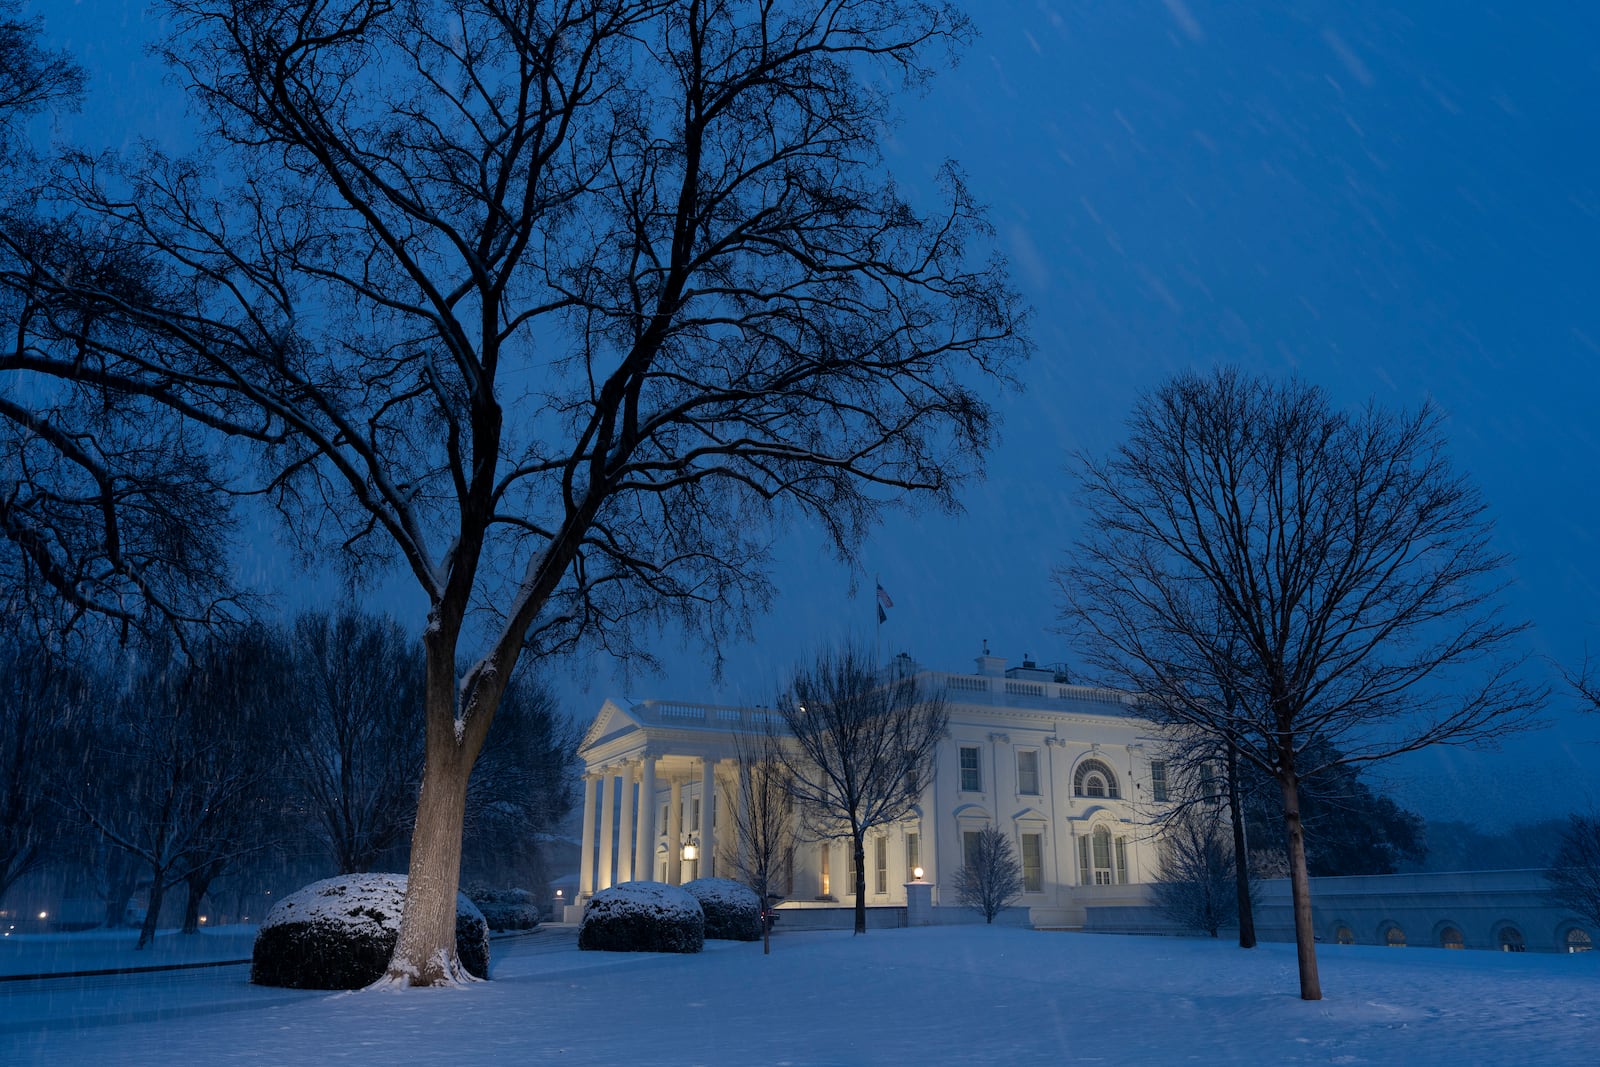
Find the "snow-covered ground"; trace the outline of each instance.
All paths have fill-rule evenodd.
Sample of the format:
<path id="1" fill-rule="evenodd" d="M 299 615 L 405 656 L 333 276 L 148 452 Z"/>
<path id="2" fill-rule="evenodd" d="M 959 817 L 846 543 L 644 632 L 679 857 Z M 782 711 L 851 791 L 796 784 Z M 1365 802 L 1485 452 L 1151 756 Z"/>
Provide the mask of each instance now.
<path id="1" fill-rule="evenodd" d="M 462 989 L 337 993 L 256 989 L 242 967 L 105 979 L 0 984 L 0 1064 L 150 1065 L 251 1063 L 874 1064 L 1006 1064 L 1107 1063 L 1594 1064 L 1600 1047 L 1600 953 L 1570 956 L 1324 946 L 1320 952 L 1326 1000 L 1310 1004 L 1297 999 L 1293 946 L 1273 943 L 1245 953 L 1223 941 L 1064 934 L 977 926 L 849 933 L 778 933 L 768 958 L 755 943 L 713 942 L 699 955 L 578 953 L 570 928 L 495 944 L 494 981 Z"/>

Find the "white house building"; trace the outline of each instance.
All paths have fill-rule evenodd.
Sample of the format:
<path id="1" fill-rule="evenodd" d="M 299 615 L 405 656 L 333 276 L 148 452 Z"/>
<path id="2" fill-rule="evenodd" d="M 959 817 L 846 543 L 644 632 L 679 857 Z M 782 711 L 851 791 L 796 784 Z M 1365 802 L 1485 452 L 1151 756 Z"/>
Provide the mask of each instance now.
<path id="1" fill-rule="evenodd" d="M 1004 658 L 984 654 L 971 675 L 918 670 L 918 684 L 948 700 L 949 735 L 939 748 L 935 773 L 913 816 L 868 838 L 866 891 L 868 908 L 904 909 L 917 867 L 930 885 L 933 921 L 958 921 L 954 880 L 970 835 L 991 824 L 1008 833 L 1023 871 L 1024 891 L 1018 902 L 1035 926 L 1083 926 L 1087 908 L 1140 905 L 1146 898 L 1141 886 L 1157 877 L 1157 851 L 1149 817 L 1167 799 L 1165 770 L 1151 724 L 1139 717 L 1133 697 L 1116 691 L 1065 684 L 1030 662 L 1007 670 Z M 763 709 L 648 700 L 627 707 L 607 700 L 579 747 L 585 777 L 579 898 L 567 914 L 574 921 L 594 891 L 634 879 L 681 883 L 715 873 L 719 848 L 727 848 L 739 768 L 732 734 L 764 730 L 772 713 Z M 822 912 L 854 906 L 850 849 L 841 840 L 803 842 L 787 875 L 785 910 Z"/>

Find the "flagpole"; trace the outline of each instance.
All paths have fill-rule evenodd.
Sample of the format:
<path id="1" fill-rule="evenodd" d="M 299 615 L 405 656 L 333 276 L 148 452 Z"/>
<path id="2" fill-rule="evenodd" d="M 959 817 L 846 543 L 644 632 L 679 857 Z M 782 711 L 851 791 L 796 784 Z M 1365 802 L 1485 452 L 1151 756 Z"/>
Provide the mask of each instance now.
<path id="1" fill-rule="evenodd" d="M 875 673 L 881 670 L 881 631 L 884 615 L 879 598 L 879 594 L 882 589 L 880 576 L 875 572 L 875 589 L 872 602 L 875 619 L 874 668 Z"/>

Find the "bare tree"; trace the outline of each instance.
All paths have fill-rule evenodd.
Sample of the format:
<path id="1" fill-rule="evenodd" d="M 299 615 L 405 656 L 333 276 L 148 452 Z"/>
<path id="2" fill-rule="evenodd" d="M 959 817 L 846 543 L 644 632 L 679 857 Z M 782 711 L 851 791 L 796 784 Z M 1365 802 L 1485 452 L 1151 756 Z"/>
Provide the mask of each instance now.
<path id="1" fill-rule="evenodd" d="M 52 787 L 52 768 L 61 763 L 71 750 L 67 726 L 76 708 L 83 706 L 90 693 L 89 679 L 60 648 L 50 648 L 9 618 L 0 637 L 0 901 L 16 881 L 46 865 L 60 850 L 67 827 Z"/>
<path id="2" fill-rule="evenodd" d="M 760 896 L 763 920 L 763 952 L 770 955 L 773 900 L 780 895 L 776 890 L 791 868 L 796 845 L 796 818 L 794 795 L 783 753 L 783 740 L 770 732 L 752 735 L 735 732 L 732 736 L 739 772 L 726 794 L 726 806 L 732 817 L 734 834 L 723 839 L 717 868 L 731 870 Z"/>
<path id="3" fill-rule="evenodd" d="M 1020 896 L 1023 888 L 1022 872 L 1008 836 L 991 825 L 974 834 L 972 846 L 956 876 L 955 885 L 959 903 L 983 915 L 987 924 L 992 924 L 994 918 Z"/>
<path id="4" fill-rule="evenodd" d="M 866 933 L 865 838 L 872 829 L 892 825 L 911 813 L 932 777 L 937 746 L 947 733 L 948 712 L 942 695 L 921 692 L 914 676 L 900 660 L 881 670 L 874 666 L 870 653 L 850 645 L 817 654 L 810 664 L 796 669 L 776 709 L 791 742 L 781 748 L 791 792 L 811 835 L 844 840 L 853 853 L 855 876 L 855 934 Z"/>
<path id="5" fill-rule="evenodd" d="M 1560 905 L 1575 911 L 1600 927 L 1600 817 L 1572 814 L 1569 818 L 1558 849 L 1545 875 L 1550 888 L 1550 897 Z"/>
<path id="6" fill-rule="evenodd" d="M 394 619 L 365 615 L 348 606 L 335 614 L 310 613 L 295 620 L 291 671 L 285 681 L 288 727 L 287 762 L 309 809 L 318 839 L 341 874 L 368 872 L 381 855 L 401 841 L 410 829 L 424 751 L 419 711 L 423 700 L 423 664 L 414 644 Z"/>
<path id="7" fill-rule="evenodd" d="M 1301 997 L 1320 999 L 1299 795 L 1301 781 L 1332 764 L 1362 764 L 1431 745 L 1485 742 L 1521 725 L 1541 706 L 1545 693 L 1523 683 L 1509 647 L 1526 625 L 1504 621 L 1497 605 L 1505 561 L 1490 548 L 1491 525 L 1478 494 L 1446 458 L 1440 415 L 1431 406 L 1403 415 L 1372 406 L 1354 413 L 1338 412 L 1319 388 L 1220 371 L 1180 376 L 1140 400 L 1129 422 L 1130 438 L 1107 459 L 1078 458 L 1087 531 L 1057 575 L 1068 625 L 1109 678 L 1145 693 L 1152 716 L 1198 729 L 1236 748 L 1240 759 L 1269 773 L 1279 789 L 1293 887 Z M 1231 672 L 1234 701 L 1219 700 L 1214 680 Z"/>
<path id="8" fill-rule="evenodd" d="M 1157 909 L 1180 925 L 1218 937 L 1221 928 L 1237 922 L 1241 913 L 1238 894 L 1241 883 L 1235 851 L 1224 832 L 1219 808 L 1186 807 L 1181 815 L 1163 825 L 1161 836 L 1163 850 L 1160 875 L 1153 889 Z"/>
<path id="9" fill-rule="evenodd" d="M 107 843 L 142 860 L 151 878 L 147 910 L 137 947 L 144 948 L 153 940 L 167 888 L 189 879 L 194 906 L 213 878 L 265 844 L 245 832 L 255 824 L 248 812 L 271 803 L 282 776 L 276 695 L 285 664 L 274 635 L 261 626 L 207 640 L 188 661 L 160 644 L 144 649 L 126 693 L 110 694 L 77 723 L 83 767 L 62 769 L 69 801 Z"/>
<path id="10" fill-rule="evenodd" d="M 779 4 L 690 0 L 470 0 L 442 5 L 410 0 L 165 0 L 172 33 L 164 52 L 206 122 L 203 160 L 151 156 L 125 169 L 79 156 L 55 188 L 90 240 L 140 261 L 151 284 L 126 293 L 72 272 L 50 245 L 11 249 L 26 260 L 47 322 L 94 310 L 72 348 L 41 346 L 30 373 L 145 383 L 199 426 L 255 444 L 264 489 L 306 547 L 329 549 L 355 569 L 398 561 L 426 599 L 425 758 L 405 911 L 389 977 L 418 985 L 464 980 L 453 943 L 466 787 L 504 691 L 525 652 L 538 660 L 581 641 L 636 657 L 645 628 L 672 621 L 698 628 L 713 648 L 768 602 L 767 543 L 779 517 L 805 515 L 848 557 L 884 508 L 916 497 L 946 506 L 991 439 L 991 412 L 973 385 L 1005 380 L 1024 351 L 1021 308 L 997 261 L 974 262 L 988 228 L 954 167 L 939 172 L 940 209 L 922 213 L 883 175 L 879 152 L 896 87 L 922 82 L 973 30 L 954 6 L 905 0 L 785 0 Z"/>

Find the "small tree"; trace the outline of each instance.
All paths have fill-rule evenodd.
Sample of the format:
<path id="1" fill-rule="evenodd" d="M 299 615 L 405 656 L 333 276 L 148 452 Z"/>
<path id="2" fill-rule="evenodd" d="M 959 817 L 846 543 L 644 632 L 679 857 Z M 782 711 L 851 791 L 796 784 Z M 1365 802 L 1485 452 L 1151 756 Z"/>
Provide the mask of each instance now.
<path id="1" fill-rule="evenodd" d="M 1505 560 L 1490 548 L 1491 523 L 1475 488 L 1448 463 L 1439 412 L 1426 405 L 1410 414 L 1370 406 L 1353 414 L 1337 410 L 1319 388 L 1220 370 L 1208 375 L 1184 374 L 1140 399 L 1129 422 L 1130 438 L 1106 459 L 1078 458 L 1087 524 L 1070 563 L 1057 571 L 1068 626 L 1110 680 L 1145 694 L 1151 715 L 1210 735 L 1271 776 L 1278 793 L 1291 872 L 1301 997 L 1320 1000 L 1300 796 L 1301 782 L 1335 764 L 1362 764 L 1433 745 L 1487 742 L 1526 722 L 1543 703 L 1544 691 L 1524 684 L 1510 646 L 1526 625 L 1503 619 L 1498 602 Z M 1217 679 L 1231 678 L 1230 700 L 1218 700 Z"/>
<path id="2" fill-rule="evenodd" d="M 1550 897 L 1559 904 L 1576 912 L 1600 927 L 1600 817 L 1572 814 L 1569 818 L 1557 852 L 1545 877 L 1550 887 Z"/>
<path id="3" fill-rule="evenodd" d="M 769 733 L 756 735 L 734 733 L 733 741 L 740 772 L 727 793 L 727 808 L 732 814 L 735 832 L 732 840 L 724 840 L 718 862 L 719 868 L 734 870 L 742 881 L 756 891 L 762 902 L 764 954 L 770 954 L 772 921 L 770 910 L 781 873 L 789 870 L 795 850 L 795 817 L 793 793 L 780 739 Z"/>
<path id="4" fill-rule="evenodd" d="M 869 830 L 894 823 L 910 814 L 932 776 L 937 745 L 947 732 L 948 713 L 942 696 L 922 693 L 909 669 L 901 662 L 881 671 L 874 668 L 869 653 L 849 646 L 837 651 L 819 653 L 809 666 L 798 669 L 776 709 L 792 741 L 780 747 L 792 794 L 814 836 L 845 840 L 854 857 L 855 934 L 866 933 L 866 873 L 864 843 Z"/>
<path id="5" fill-rule="evenodd" d="M 310 831 L 323 847 L 339 874 L 368 873 L 383 853 L 401 841 L 410 827 L 423 760 L 423 740 L 420 713 L 423 696 L 423 667 L 419 650 L 393 618 L 364 615 L 347 606 L 334 614 L 315 612 L 300 616 L 294 624 L 293 665 L 285 683 L 290 706 L 288 762 L 308 810 Z"/>
<path id="6" fill-rule="evenodd" d="M 973 845 L 955 879 L 957 898 L 961 905 L 979 912 L 988 924 L 1020 895 L 1023 888 L 1022 873 L 1009 837 L 994 827 L 985 827 L 973 838 Z"/>
<path id="7" fill-rule="evenodd" d="M 1162 914 L 1188 928 L 1202 931 L 1215 939 L 1221 929 L 1238 921 L 1237 872 L 1234 850 L 1221 823 L 1219 810 L 1189 807 L 1163 827 L 1161 839 L 1163 850 L 1159 879 L 1154 886 L 1154 897 L 1157 908 Z"/>

